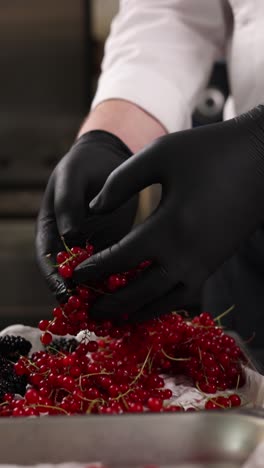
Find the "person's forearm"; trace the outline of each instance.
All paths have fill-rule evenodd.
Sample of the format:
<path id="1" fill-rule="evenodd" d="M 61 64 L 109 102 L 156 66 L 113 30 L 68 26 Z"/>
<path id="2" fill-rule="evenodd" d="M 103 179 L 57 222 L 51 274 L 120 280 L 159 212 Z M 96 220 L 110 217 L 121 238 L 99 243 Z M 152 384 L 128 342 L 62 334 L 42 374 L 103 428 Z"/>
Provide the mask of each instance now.
<path id="1" fill-rule="evenodd" d="M 112 133 L 119 137 L 131 150 L 134 153 L 138 151 L 155 139 L 166 134 L 167 133 L 164 127 L 153 117 L 133 103 L 124 100 L 112 99 L 101 103 L 88 115 L 80 129 L 78 136 L 80 136 L 88 131 L 95 130 L 104 130 Z"/>

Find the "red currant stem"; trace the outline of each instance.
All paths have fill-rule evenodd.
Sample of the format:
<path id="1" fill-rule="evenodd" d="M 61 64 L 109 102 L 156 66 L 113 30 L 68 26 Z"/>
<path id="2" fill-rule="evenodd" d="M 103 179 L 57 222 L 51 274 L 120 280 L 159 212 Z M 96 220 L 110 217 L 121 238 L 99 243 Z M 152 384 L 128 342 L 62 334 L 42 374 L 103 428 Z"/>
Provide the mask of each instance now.
<path id="1" fill-rule="evenodd" d="M 96 401 L 95 400 L 84 398 L 86 397 L 80 396 L 79 395 L 79 399 L 83 401 L 90 402 Z M 100 399 L 96 399 L 98 400 L 105 401 L 101 399 Z M 68 391 L 69 393 L 71 392 L 69 391 Z"/>
<path id="2" fill-rule="evenodd" d="M 87 410 L 86 409 L 86 414 L 87 414 L 91 413 L 91 409 L 92 410 L 96 403 L 98 403 L 103 404 L 101 403 L 105 400 L 99 399 L 93 399 L 95 400 L 90 400 L 91 402 Z"/>
<path id="3" fill-rule="evenodd" d="M 57 267 L 63 266 L 69 263 L 73 258 L 74 257 L 76 256 L 72 254 L 72 256 L 67 258 L 68 259 L 65 259 L 62 263 L 58 264 L 55 264 L 54 267 L 59 268 Z"/>
<path id="4" fill-rule="evenodd" d="M 123 399 L 126 396 L 133 391 L 133 388 L 129 388 L 125 393 L 121 394 L 120 394 L 116 397 L 112 398 L 115 400 Z M 132 387 L 134 385 L 133 381 L 130 385 Z"/>
<path id="5" fill-rule="evenodd" d="M 175 358 L 171 356 L 168 355 L 164 350 L 164 349 L 161 350 L 162 352 L 165 356 L 166 357 L 171 360 L 174 361 L 187 361 L 191 359 L 192 358 Z"/>
<path id="6" fill-rule="evenodd" d="M 48 352 L 49 350 L 54 351 L 57 353 L 55 354 L 60 354 L 64 357 L 66 357 L 66 354 L 63 353 L 55 348 L 51 346 L 48 346 L 47 348 Z"/>
<path id="7" fill-rule="evenodd" d="M 124 405 L 127 410 L 129 410 L 129 409 L 126 399 L 123 397 L 121 398 Z"/>
<path id="8" fill-rule="evenodd" d="M 238 374 L 236 386 L 236 392 L 238 390 L 240 381 L 240 374 Z"/>
<path id="9" fill-rule="evenodd" d="M 50 254 L 48 254 L 47 259 L 50 263 L 53 268 L 57 268 L 65 265 L 70 262 L 73 258 L 77 257 L 77 255 L 71 253 L 71 256 L 65 259 L 63 262 L 59 263 L 53 263 L 49 257 L 52 255 Z"/>
<path id="10" fill-rule="evenodd" d="M 216 401 L 214 401 L 216 405 L 220 407 L 222 409 L 226 409 L 229 407 L 226 407 L 220 404 Z M 229 409 L 231 406 L 230 404 Z"/>
<path id="11" fill-rule="evenodd" d="M 82 378 L 87 377 L 89 377 L 99 375 L 112 375 L 115 373 L 113 372 L 99 372 L 101 373 L 96 373 L 86 374 L 81 376 Z"/>
<path id="12" fill-rule="evenodd" d="M 209 400 L 210 400 L 215 397 L 208 397 L 208 395 L 202 391 L 199 385 L 198 380 L 195 384 L 197 389 L 198 389 L 198 390 L 202 395 L 204 397 Z"/>
<path id="13" fill-rule="evenodd" d="M 11 361 L 10 359 L 6 359 L 7 361 L 13 365 L 17 364 L 16 363 L 16 362 Z M 20 355 L 20 357 L 21 357 L 21 356 Z"/>
<path id="14" fill-rule="evenodd" d="M 58 402 L 57 399 L 60 389 L 55 389 L 54 401 L 57 405 Z"/>
<path id="15" fill-rule="evenodd" d="M 45 376 L 47 376 L 51 373 L 51 369 L 48 369 L 48 370 L 41 373 L 39 373 L 39 375 L 47 377 Z"/>
<path id="16" fill-rule="evenodd" d="M 9 405 L 9 402 L 3 401 L 5 402 L 0 403 L 0 406 Z"/>
<path id="17" fill-rule="evenodd" d="M 141 367 L 140 371 L 133 380 L 130 384 L 130 387 L 132 387 L 133 387 L 138 380 L 142 375 L 145 367 L 148 361 L 150 354 L 152 350 L 152 348 L 150 348 L 144 361 Z M 121 394 L 114 398 L 116 400 L 117 400 L 124 397 L 132 391 L 132 388 L 130 388 L 125 393 Z"/>
<path id="18" fill-rule="evenodd" d="M 73 255 L 70 249 L 66 243 L 64 237 L 65 236 L 61 236 L 61 240 L 67 253 L 68 253 L 72 256 Z"/>
<path id="19" fill-rule="evenodd" d="M 185 341 L 181 341 L 183 342 L 180 344 L 184 345 L 188 344 L 194 341 L 196 341 L 192 338 L 189 339 Z M 198 336 L 195 338 L 200 337 L 200 335 Z"/>
<path id="20" fill-rule="evenodd" d="M 203 364 L 201 351 L 200 347 L 198 347 L 200 362 L 200 363 L 202 367 L 203 374 L 205 378 L 207 385 L 208 383 L 208 379 L 204 369 L 204 365 Z"/>
<path id="21" fill-rule="evenodd" d="M 185 310 L 185 309 L 182 309 L 178 310 L 174 312 L 172 312 L 176 315 L 181 314 L 185 316 L 187 318 L 191 317 L 190 316 L 188 312 L 188 311 Z"/>
<path id="22" fill-rule="evenodd" d="M 32 366 L 36 368 L 37 369 L 39 369 L 39 367 L 33 362 L 28 359 L 26 364 L 24 364 L 28 367 L 27 368 L 30 366 Z"/>
<path id="23" fill-rule="evenodd" d="M 151 347 L 148 352 L 146 357 L 141 367 L 140 371 L 136 377 L 134 379 L 130 385 L 133 386 L 142 375 L 145 367 L 147 363 L 152 350 L 152 347 Z"/>
<path id="24" fill-rule="evenodd" d="M 44 408 L 58 410 L 62 412 L 67 415 L 68 415 L 68 412 L 62 408 L 55 406 L 48 405 L 34 404 L 36 405 L 31 405 L 28 407 L 39 408 L 39 407 Z"/>
<path id="25" fill-rule="evenodd" d="M 54 319 L 50 321 L 45 331 L 45 333 L 48 329 L 49 331 L 49 327 L 55 322 L 55 317 Z"/>
<path id="26" fill-rule="evenodd" d="M 208 397 L 210 398 L 207 398 L 207 401 L 213 401 L 219 408 L 223 409 L 227 409 L 228 408 L 220 404 L 212 398 Z"/>
<path id="27" fill-rule="evenodd" d="M 225 311 L 214 319 L 215 322 L 218 322 L 218 325 L 221 326 L 221 319 L 230 313 L 235 308 L 235 304 L 234 304 Z"/>
<path id="28" fill-rule="evenodd" d="M 79 378 L 79 386 L 82 392 L 84 390 L 82 386 L 82 375 L 80 375 Z"/>
<path id="29" fill-rule="evenodd" d="M 148 363 L 149 374 L 150 373 L 151 373 L 152 368 L 154 360 L 154 355 L 152 358 Z"/>
<path id="30" fill-rule="evenodd" d="M 75 258 L 78 258 L 79 254 L 78 253 L 76 254 L 72 253 L 72 251 L 68 248 L 65 246 L 65 248 L 70 255 L 71 256 L 67 258 L 62 262 L 58 264 L 54 264 L 53 266 L 57 268 L 64 265 L 68 263 Z"/>

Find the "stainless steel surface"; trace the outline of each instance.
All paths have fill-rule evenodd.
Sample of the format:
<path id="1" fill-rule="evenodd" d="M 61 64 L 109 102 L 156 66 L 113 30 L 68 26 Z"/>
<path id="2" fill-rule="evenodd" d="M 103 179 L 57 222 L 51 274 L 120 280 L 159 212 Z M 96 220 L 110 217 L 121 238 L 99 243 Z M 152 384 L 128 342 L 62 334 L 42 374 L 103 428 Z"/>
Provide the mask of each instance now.
<path id="1" fill-rule="evenodd" d="M 69 461 L 85 462 L 99 460 L 111 467 L 133 467 L 146 464 L 152 464 L 175 467 L 179 464 L 195 463 L 200 467 L 239 467 L 253 451 L 259 442 L 264 440 L 264 419 L 248 415 L 241 415 L 234 413 L 212 413 L 203 412 L 174 415 L 141 415 L 119 416 L 51 417 L 36 419 L 0 419 L 0 463 L 15 463 L 24 465 L 42 462 L 50 462 L 54 463 Z"/>

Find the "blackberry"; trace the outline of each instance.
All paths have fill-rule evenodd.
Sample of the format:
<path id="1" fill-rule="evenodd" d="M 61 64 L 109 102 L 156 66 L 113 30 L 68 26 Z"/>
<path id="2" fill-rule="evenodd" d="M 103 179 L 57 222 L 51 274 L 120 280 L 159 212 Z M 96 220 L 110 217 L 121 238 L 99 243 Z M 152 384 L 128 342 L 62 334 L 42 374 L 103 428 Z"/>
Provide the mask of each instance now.
<path id="1" fill-rule="evenodd" d="M 18 394 L 22 396 L 25 394 L 26 388 L 28 382 L 28 378 L 24 375 L 19 377 L 15 372 L 13 363 L 9 361 L 4 357 L 0 355 L 0 400 L 2 399 L 5 393 Z"/>
<path id="2" fill-rule="evenodd" d="M 55 354 L 57 354 L 59 351 L 64 352 L 71 352 L 75 351 L 75 350 L 79 344 L 79 342 L 75 339 L 74 338 L 70 339 L 63 338 L 59 338 L 52 341 L 52 343 L 46 347 L 48 348 L 50 353 Z"/>
<path id="3" fill-rule="evenodd" d="M 7 336 L 0 337 L 0 355 L 4 356 L 13 361 L 17 361 L 20 355 L 27 356 L 32 346 L 30 342 L 24 338 L 20 336 L 6 335 Z"/>

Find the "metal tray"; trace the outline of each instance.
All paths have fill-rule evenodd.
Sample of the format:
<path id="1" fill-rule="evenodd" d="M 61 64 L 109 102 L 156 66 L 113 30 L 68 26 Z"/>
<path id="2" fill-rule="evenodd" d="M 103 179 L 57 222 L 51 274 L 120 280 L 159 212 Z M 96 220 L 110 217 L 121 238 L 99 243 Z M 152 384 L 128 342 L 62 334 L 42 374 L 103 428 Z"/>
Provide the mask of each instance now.
<path id="1" fill-rule="evenodd" d="M 165 467 L 175 467 L 190 463 L 197 467 L 218 468 L 237 468 L 248 458 L 260 441 L 264 440 L 264 411 L 248 410 L 237 412 L 231 410 L 225 413 L 209 412 L 177 414 L 108 416 L 53 417 L 28 419 L 0 419 L 0 464 L 17 464 L 26 465 L 38 463 L 58 463 L 72 461 L 86 463 L 93 461 L 101 461 L 109 467 L 122 468 L 136 467 L 153 464 Z"/>

